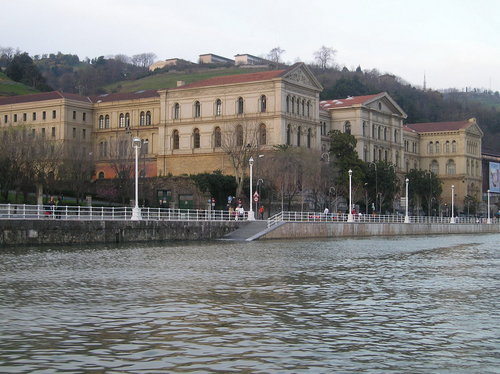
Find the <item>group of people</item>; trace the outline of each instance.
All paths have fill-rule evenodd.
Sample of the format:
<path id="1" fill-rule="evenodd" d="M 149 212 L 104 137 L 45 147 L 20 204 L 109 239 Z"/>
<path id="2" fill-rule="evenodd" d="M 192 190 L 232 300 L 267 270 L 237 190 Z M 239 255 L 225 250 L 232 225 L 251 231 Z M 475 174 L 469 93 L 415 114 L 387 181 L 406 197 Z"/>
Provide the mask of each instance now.
<path id="1" fill-rule="evenodd" d="M 228 204 L 228 207 L 229 215 L 232 216 L 234 215 L 235 220 L 242 219 L 243 219 L 245 215 L 245 211 L 241 203 L 238 203 L 236 207 L 234 207 L 230 204 Z M 258 210 L 258 218 L 260 219 L 264 219 L 264 215 L 265 209 L 263 205 L 261 205 Z"/>
<path id="2" fill-rule="evenodd" d="M 57 202 L 53 196 L 51 196 L 48 203 L 48 209 L 46 209 L 45 214 L 45 215 L 50 216 L 55 216 L 55 218 L 60 218 L 60 214 L 58 206 L 62 206 L 62 196 L 58 196 L 57 200 Z"/>

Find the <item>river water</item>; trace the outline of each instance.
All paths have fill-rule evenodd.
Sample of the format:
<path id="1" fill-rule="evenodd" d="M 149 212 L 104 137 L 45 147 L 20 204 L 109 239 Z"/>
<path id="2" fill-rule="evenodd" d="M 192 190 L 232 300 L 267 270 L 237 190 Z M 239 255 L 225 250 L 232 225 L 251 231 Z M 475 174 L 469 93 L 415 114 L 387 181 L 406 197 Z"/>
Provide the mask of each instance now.
<path id="1" fill-rule="evenodd" d="M 0 257 L 0 373 L 237 373 L 500 373 L 500 234 L 484 235 L 289 241 L 156 243 L 142 244 L 1 249 Z"/>

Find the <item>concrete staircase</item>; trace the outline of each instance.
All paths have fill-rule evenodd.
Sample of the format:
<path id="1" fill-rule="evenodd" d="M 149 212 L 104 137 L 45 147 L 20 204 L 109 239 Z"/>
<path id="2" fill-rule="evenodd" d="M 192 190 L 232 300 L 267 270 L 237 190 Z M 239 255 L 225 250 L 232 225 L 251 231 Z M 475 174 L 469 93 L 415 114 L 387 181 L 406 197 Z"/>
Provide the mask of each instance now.
<path id="1" fill-rule="evenodd" d="M 272 227 L 273 228 L 268 229 L 267 225 L 267 221 L 261 221 L 258 220 L 254 221 L 247 221 L 243 224 L 236 230 L 224 236 L 222 240 L 247 241 L 251 241 L 257 239 L 263 235 L 279 226 L 279 224 Z"/>

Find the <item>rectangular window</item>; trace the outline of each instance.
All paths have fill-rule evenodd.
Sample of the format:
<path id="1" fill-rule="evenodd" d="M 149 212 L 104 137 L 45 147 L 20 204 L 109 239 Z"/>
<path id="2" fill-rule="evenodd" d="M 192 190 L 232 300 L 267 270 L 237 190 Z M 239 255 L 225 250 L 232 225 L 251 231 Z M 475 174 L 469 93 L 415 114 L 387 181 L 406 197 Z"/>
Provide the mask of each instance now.
<path id="1" fill-rule="evenodd" d="M 4 123 L 7 123 L 8 121 L 8 115 L 4 115 Z"/>
<path id="2" fill-rule="evenodd" d="M 52 119 L 56 119 L 56 110 L 53 110 L 52 113 Z"/>
<path id="3" fill-rule="evenodd" d="M 73 120 L 76 120 L 76 111 L 73 111 L 73 117 L 72 115 Z"/>
<path id="4" fill-rule="evenodd" d="M 32 137 L 35 137 L 36 134 L 35 129 L 32 129 Z"/>
<path id="5" fill-rule="evenodd" d="M 42 114 L 42 119 L 45 120 L 46 120 L 46 111 L 43 111 Z"/>
<path id="6" fill-rule="evenodd" d="M 45 138 L 45 128 L 42 128 L 41 130 L 42 138 Z"/>
<path id="7" fill-rule="evenodd" d="M 85 123 L 86 119 L 86 115 L 85 111 L 82 115 L 82 119 Z"/>
<path id="8" fill-rule="evenodd" d="M 76 138 L 76 128 L 73 128 L 72 130 L 72 134 L 74 139 Z"/>
<path id="9" fill-rule="evenodd" d="M 17 114 L 14 114 L 14 122 L 17 122 Z"/>
<path id="10" fill-rule="evenodd" d="M 23 113 L 23 121 L 27 121 L 27 113 Z"/>
<path id="11" fill-rule="evenodd" d="M 51 131 L 51 135 L 54 139 L 56 135 L 56 128 L 54 127 L 52 127 Z"/>
<path id="12" fill-rule="evenodd" d="M 34 112 L 33 111 L 32 116 L 33 121 L 36 121 L 36 112 Z"/>
<path id="13" fill-rule="evenodd" d="M 83 129 L 82 132 L 82 138 L 85 139 L 86 139 L 86 129 Z"/>

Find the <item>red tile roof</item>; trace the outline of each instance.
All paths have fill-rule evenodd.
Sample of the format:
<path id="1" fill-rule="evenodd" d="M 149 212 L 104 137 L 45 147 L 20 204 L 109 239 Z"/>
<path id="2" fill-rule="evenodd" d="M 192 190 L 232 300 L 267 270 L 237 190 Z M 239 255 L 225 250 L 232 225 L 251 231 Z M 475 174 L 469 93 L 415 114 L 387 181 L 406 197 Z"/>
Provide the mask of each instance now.
<path id="1" fill-rule="evenodd" d="M 57 91 L 48 92 L 40 93 L 25 95 L 13 96 L 0 98 L 0 105 L 5 105 L 21 103 L 30 102 L 61 99 L 63 98 L 66 99 L 79 101 L 86 102 L 90 102 L 90 98 L 76 94 L 68 93 Z"/>
<path id="2" fill-rule="evenodd" d="M 105 102 L 109 102 L 123 100 L 130 100 L 147 98 L 156 97 L 160 96 L 157 90 L 142 90 L 134 92 L 126 92 L 120 93 L 106 94 L 98 95 L 90 97 L 90 100 L 95 103 Z"/>
<path id="3" fill-rule="evenodd" d="M 442 131 L 454 131 L 467 128 L 474 122 L 469 120 L 464 121 L 444 122 L 419 123 L 411 124 L 407 124 L 406 127 L 419 133 Z"/>
<path id="4" fill-rule="evenodd" d="M 283 70 L 277 70 L 260 72 L 243 74 L 222 76 L 213 77 L 208 79 L 196 82 L 191 83 L 186 85 L 174 88 L 175 89 L 196 88 L 201 87 L 222 85 L 242 83 L 267 80 L 279 77 L 290 69 L 285 69 Z"/>
<path id="5" fill-rule="evenodd" d="M 361 96 L 357 96 L 349 97 L 342 99 L 326 100 L 320 101 L 320 109 L 325 110 L 335 108 L 348 107 L 356 105 L 362 104 L 383 94 L 382 92 L 377 94 Z"/>

